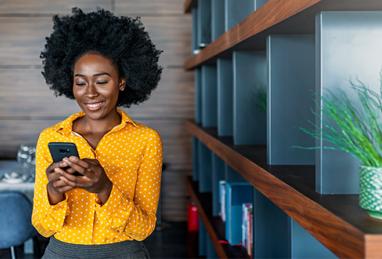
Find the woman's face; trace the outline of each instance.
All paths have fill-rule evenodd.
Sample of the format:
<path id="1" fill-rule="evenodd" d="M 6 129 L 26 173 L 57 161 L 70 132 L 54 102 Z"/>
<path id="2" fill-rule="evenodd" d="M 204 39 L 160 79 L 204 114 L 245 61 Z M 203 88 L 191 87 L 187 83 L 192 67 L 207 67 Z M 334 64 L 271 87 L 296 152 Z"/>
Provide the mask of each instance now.
<path id="1" fill-rule="evenodd" d="M 114 112 L 116 107 L 119 93 L 119 91 L 124 89 L 125 80 L 119 80 L 118 68 L 113 64 L 111 60 L 100 54 L 94 53 L 88 53 L 81 56 L 74 64 L 73 93 L 78 104 L 88 117 L 95 120 L 104 118 L 112 112 Z"/>

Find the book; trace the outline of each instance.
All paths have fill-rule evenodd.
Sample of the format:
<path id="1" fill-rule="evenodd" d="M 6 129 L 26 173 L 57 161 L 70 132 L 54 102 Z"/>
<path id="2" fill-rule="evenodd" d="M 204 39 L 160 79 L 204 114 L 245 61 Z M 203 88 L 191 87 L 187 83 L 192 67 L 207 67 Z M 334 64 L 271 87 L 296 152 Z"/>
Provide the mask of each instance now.
<path id="1" fill-rule="evenodd" d="M 226 218 L 226 200 L 225 202 L 226 194 L 226 181 L 224 180 L 220 180 L 219 183 L 219 190 L 220 200 L 219 198 L 220 204 L 220 212 L 219 214 L 223 222 L 225 222 Z"/>
<path id="2" fill-rule="evenodd" d="M 253 207 L 252 203 L 243 203 L 242 206 L 242 244 L 245 249 L 250 257 L 251 258 L 252 258 L 253 238 Z"/>

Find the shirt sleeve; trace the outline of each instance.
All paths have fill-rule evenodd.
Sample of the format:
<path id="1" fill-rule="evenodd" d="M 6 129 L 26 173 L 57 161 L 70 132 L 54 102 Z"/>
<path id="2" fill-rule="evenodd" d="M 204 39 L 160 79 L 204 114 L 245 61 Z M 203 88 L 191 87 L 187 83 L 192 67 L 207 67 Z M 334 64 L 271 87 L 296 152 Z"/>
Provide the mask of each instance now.
<path id="1" fill-rule="evenodd" d="M 49 201 L 47 189 L 48 179 L 46 175 L 46 169 L 52 162 L 48 149 L 48 136 L 46 131 L 42 131 L 37 141 L 36 152 L 35 184 L 34 190 L 34 194 L 32 218 L 32 224 L 41 235 L 45 237 L 48 237 L 53 235 L 61 230 L 63 226 L 68 207 L 67 204 L 67 196 L 65 193 L 65 200 L 62 201 L 52 206 Z"/>
<path id="2" fill-rule="evenodd" d="M 118 232 L 124 232 L 133 239 L 141 241 L 145 239 L 154 231 L 156 223 L 156 214 L 160 192 L 160 187 L 162 168 L 162 144 L 160 136 L 154 129 L 148 138 L 141 164 L 138 170 L 138 174 L 134 201 L 126 197 L 117 185 L 113 184 L 111 193 L 106 203 L 102 206 L 96 207 L 98 220 L 107 225 Z"/>

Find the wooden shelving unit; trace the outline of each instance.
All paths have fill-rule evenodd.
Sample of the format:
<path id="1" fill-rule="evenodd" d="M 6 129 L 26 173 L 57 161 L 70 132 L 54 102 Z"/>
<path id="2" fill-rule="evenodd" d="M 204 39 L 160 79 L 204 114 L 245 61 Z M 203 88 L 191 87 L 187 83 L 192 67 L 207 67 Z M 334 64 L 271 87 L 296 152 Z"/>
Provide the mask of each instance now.
<path id="1" fill-rule="evenodd" d="M 378 0 L 366 0 L 362 1 L 356 0 L 269 0 L 260 8 L 251 14 L 238 24 L 222 35 L 197 54 L 187 59 L 184 64 L 185 70 L 191 70 L 222 55 L 225 55 L 235 49 L 264 49 L 265 43 L 265 36 L 274 33 L 305 33 L 314 31 L 314 17 L 316 13 L 320 11 L 351 10 L 372 10 L 370 11 L 382 10 L 382 3 Z M 185 7 L 186 13 L 190 11 L 195 1 L 186 1 Z"/>
<path id="2" fill-rule="evenodd" d="M 189 132 L 238 172 L 260 192 L 307 230 L 338 256 L 348 258 L 352 257 L 359 258 L 368 256 L 372 258 L 382 254 L 382 223 L 372 219 L 358 206 L 358 195 L 319 195 L 314 190 L 314 168 L 307 166 L 268 166 L 265 161 L 266 151 L 264 146 L 235 146 L 231 137 L 218 137 L 216 128 L 204 128 L 188 120 L 187 125 Z"/>
<path id="3" fill-rule="evenodd" d="M 208 244 L 198 252 L 200 256 L 214 257 L 209 248 L 213 247 L 218 257 L 225 258 L 238 257 L 228 248 L 240 242 L 241 227 L 240 204 L 249 203 L 253 206 L 253 246 L 251 250 L 254 258 L 373 258 L 382 256 L 382 221 L 371 218 L 358 204 L 359 166 L 358 161 L 347 153 L 325 149 L 326 143 L 321 139 L 317 141 L 303 133 L 300 128 L 310 128 L 311 124 L 321 129 L 326 115 L 321 113 L 320 98 L 329 91 L 343 90 L 350 94 L 350 87 L 345 83 L 354 76 L 379 92 L 379 79 L 382 32 L 382 0 L 186 0 L 184 8 L 186 13 L 191 13 L 193 18 L 192 56 L 184 62 L 184 70 L 195 70 L 195 119 L 186 122 L 186 127 L 192 136 L 193 150 L 193 176 L 187 180 L 190 196 L 199 209 L 201 228 L 199 239 Z M 222 222 L 218 217 L 231 212 L 236 223 Z M 221 239 L 231 240 L 232 245 L 222 245 Z M 316 149 L 297 149 L 296 146 L 315 147 Z M 223 205 L 229 197 L 229 206 Z"/>

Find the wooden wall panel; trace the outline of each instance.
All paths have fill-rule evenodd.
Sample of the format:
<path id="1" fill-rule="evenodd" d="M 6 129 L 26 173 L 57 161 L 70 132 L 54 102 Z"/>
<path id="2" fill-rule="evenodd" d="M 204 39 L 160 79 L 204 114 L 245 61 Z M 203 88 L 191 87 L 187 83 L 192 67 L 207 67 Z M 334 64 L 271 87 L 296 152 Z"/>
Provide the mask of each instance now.
<path id="1" fill-rule="evenodd" d="M 28 15 L 45 14 L 49 15 L 58 13 L 59 14 L 66 14 L 71 12 L 72 7 L 79 7 L 85 11 L 94 10 L 99 7 L 111 10 L 112 8 L 112 0 L 53 0 L 55 1 L 47 0 L 2 0 L 0 3 L 0 14 L 11 15 Z"/>
<path id="2" fill-rule="evenodd" d="M 160 64 L 167 66 L 174 66 L 183 67 L 184 60 L 189 56 L 191 52 L 190 48 L 191 42 L 191 16 L 142 16 L 142 22 L 144 23 L 145 27 L 156 46 L 160 49 L 164 51 L 160 58 Z"/>
<path id="3" fill-rule="evenodd" d="M 132 106 L 129 110 L 131 115 L 141 118 L 159 118 L 163 117 L 176 119 L 191 118 L 194 113 L 194 88 L 192 87 L 193 83 L 193 73 L 186 72 L 181 68 L 164 68 L 161 80 L 157 88 L 153 91 L 149 100 L 139 105 Z"/>
<path id="4" fill-rule="evenodd" d="M 18 117 L 35 117 L 33 118 L 64 116 L 79 110 L 77 103 L 63 96 L 55 97 L 53 92 L 46 84 L 44 79 L 41 74 L 41 69 L 0 69 L 0 118 L 9 116 Z M 192 117 L 194 111 L 193 102 L 194 90 L 191 86 L 193 81 L 193 73 L 184 71 L 180 68 L 174 69 L 163 69 L 162 78 L 157 88 L 153 91 L 149 100 L 139 105 L 133 105 L 129 110 L 129 114 L 141 118 L 179 118 Z"/>
<path id="5" fill-rule="evenodd" d="M 183 15 L 182 11 L 183 5 L 183 0 L 138 0 L 140 1 L 134 0 L 115 0 L 115 9 L 117 13 L 118 13 L 147 16 L 160 15 L 175 15 L 173 14 Z"/>
<path id="6" fill-rule="evenodd" d="M 43 49 L 45 42 L 45 37 L 50 35 L 53 25 L 50 17 L 0 17 L 0 66 L 11 65 L 27 65 L 32 66 L 41 65 L 40 53 Z M 164 66 L 177 66 L 181 67 L 184 59 L 188 56 L 191 33 L 191 30 L 189 17 L 177 16 L 161 17 L 142 17 L 142 21 L 156 47 L 164 51 L 160 58 L 160 64 Z"/>
<path id="7" fill-rule="evenodd" d="M 39 56 L 42 49 L 43 49 L 45 37 L 49 35 L 52 27 L 52 22 L 50 17 L 0 17 L 0 66 L 13 65 L 21 65 L 25 66 L 42 65 Z"/>
<path id="8" fill-rule="evenodd" d="M 41 69 L 0 69 L 0 118 L 7 118 L 11 117 L 15 119 L 28 117 L 30 118 L 59 117 L 63 117 L 79 110 L 77 103 L 73 100 L 68 99 L 64 97 L 55 97 L 53 92 L 45 83 L 45 81 L 41 74 Z"/>
<path id="9" fill-rule="evenodd" d="M 39 57 L 45 42 L 45 37 L 52 33 L 52 14 L 68 14 L 73 6 L 77 6 L 86 11 L 93 10 L 100 7 L 114 11 L 118 15 L 141 16 L 146 29 L 158 48 L 164 50 L 159 62 L 164 69 L 158 88 L 154 90 L 149 100 L 142 104 L 130 108 L 126 111 L 136 120 L 158 130 L 162 137 L 164 145 L 164 161 L 168 163 L 168 168 L 163 179 L 163 216 L 165 220 L 186 220 L 186 199 L 185 176 L 191 174 L 191 139 L 184 125 L 184 120 L 193 117 L 194 111 L 194 102 L 193 73 L 183 71 L 183 61 L 190 55 L 191 25 L 191 17 L 183 15 L 183 2 L 179 0 L 85 0 L 79 1 L 49 0 L 2 0 L 0 6 L 0 144 L 0 159 L 9 158 L 15 158 L 18 145 L 22 143 L 35 143 L 41 130 L 65 118 L 70 114 L 80 110 L 75 101 L 60 97 L 56 98 L 46 84 L 41 75 L 41 61 Z"/>
<path id="10" fill-rule="evenodd" d="M 186 188 L 186 177 L 190 171 L 186 171 L 182 170 L 178 171 L 168 170 L 162 175 L 162 208 L 162 214 L 164 218 L 169 218 L 173 220 L 182 220 L 186 217 L 186 213 L 187 203 L 184 197 L 184 191 Z"/>
<path id="11" fill-rule="evenodd" d="M 25 143 L 35 144 L 37 140 L 39 133 L 42 129 L 51 125 L 60 120 L 29 120 L 27 119 L 23 120 L 15 119 L 17 120 L 7 119 L 1 119 L 0 124 L 0 141 L 1 145 L 0 152 L 0 157 L 3 159 L 15 159 L 17 151 L 18 145 Z"/>

